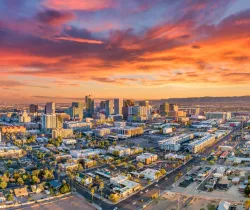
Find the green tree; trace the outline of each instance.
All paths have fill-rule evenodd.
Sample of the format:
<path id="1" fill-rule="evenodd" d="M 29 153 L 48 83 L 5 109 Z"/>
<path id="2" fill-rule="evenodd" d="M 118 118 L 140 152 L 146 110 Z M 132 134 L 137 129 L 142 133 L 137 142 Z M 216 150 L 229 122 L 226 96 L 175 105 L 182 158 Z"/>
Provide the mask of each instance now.
<path id="1" fill-rule="evenodd" d="M 165 174 L 167 173 L 165 169 L 160 169 L 160 173 L 163 175 L 167 175 Z"/>
<path id="2" fill-rule="evenodd" d="M 101 199 L 102 197 L 102 192 L 104 188 L 104 182 L 100 182 L 99 187 L 99 188 L 101 192 Z"/>
<path id="3" fill-rule="evenodd" d="M 244 191 L 245 194 L 248 198 L 250 195 L 250 185 L 247 185 L 247 186 Z"/>
<path id="4" fill-rule="evenodd" d="M 32 183 L 36 184 L 40 183 L 40 179 L 36 176 L 32 176 Z"/>
<path id="5" fill-rule="evenodd" d="M 109 201 L 110 200 L 114 203 L 116 203 L 119 199 L 119 195 L 117 194 L 113 194 L 115 193 L 111 194 L 109 197 Z"/>
<path id="6" fill-rule="evenodd" d="M 14 197 L 12 193 L 11 193 L 9 194 L 8 194 L 6 198 L 8 202 L 9 201 L 13 201 L 14 199 Z"/>
<path id="7" fill-rule="evenodd" d="M 60 187 L 60 193 L 63 194 L 70 192 L 70 188 L 69 184 L 66 183 L 64 184 Z"/>
<path id="8" fill-rule="evenodd" d="M 93 198 L 95 191 L 94 187 L 93 189 L 92 187 L 90 191 L 91 192 L 92 198 L 92 204 L 93 202 Z"/>
<path id="9" fill-rule="evenodd" d="M 1 189 L 5 189 L 7 187 L 7 183 L 5 181 L 1 181 L 0 183 L 0 187 Z"/>
<path id="10" fill-rule="evenodd" d="M 24 185 L 24 181 L 21 177 L 17 179 L 17 183 L 20 185 Z"/>
<path id="11" fill-rule="evenodd" d="M 138 168 L 143 168 L 144 166 L 144 164 L 140 162 L 138 162 L 137 165 Z"/>
<path id="12" fill-rule="evenodd" d="M 9 166 L 12 164 L 12 160 L 8 160 L 7 163 L 8 167 Z"/>

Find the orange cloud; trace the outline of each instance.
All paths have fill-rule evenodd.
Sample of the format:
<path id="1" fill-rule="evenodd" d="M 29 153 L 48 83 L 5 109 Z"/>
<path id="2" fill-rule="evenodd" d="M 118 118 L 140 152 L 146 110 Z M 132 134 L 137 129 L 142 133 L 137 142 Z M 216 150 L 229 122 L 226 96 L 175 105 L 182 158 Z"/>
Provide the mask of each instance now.
<path id="1" fill-rule="evenodd" d="M 93 40 L 81 38 L 71 37 L 68 36 L 64 37 L 56 37 L 55 39 L 59 40 L 63 40 L 77 42 L 83 43 L 96 44 L 103 44 L 103 42 L 98 40 Z"/>
<path id="2" fill-rule="evenodd" d="M 112 0 L 90 0 L 92 1 L 86 0 L 47 0 L 42 4 L 45 6 L 49 8 L 57 9 L 62 10 L 85 10 L 94 11 L 109 8 L 114 6 L 114 1 Z"/>

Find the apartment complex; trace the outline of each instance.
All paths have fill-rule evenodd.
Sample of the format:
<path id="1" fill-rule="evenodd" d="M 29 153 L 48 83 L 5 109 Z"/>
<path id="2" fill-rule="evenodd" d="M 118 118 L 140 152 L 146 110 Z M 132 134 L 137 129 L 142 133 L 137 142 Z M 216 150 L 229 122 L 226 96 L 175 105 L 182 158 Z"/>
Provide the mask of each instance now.
<path id="1" fill-rule="evenodd" d="M 194 134 L 180 134 L 182 135 L 172 137 L 167 139 L 161 140 L 158 142 L 158 144 L 160 148 L 165 150 L 176 151 L 180 150 L 181 146 L 181 144 L 194 138 L 195 137 Z"/>
<path id="2" fill-rule="evenodd" d="M 16 157 L 14 156 L 18 157 L 21 156 L 23 151 L 17 147 L 15 146 L 2 146 L 1 144 L 0 149 L 0 157 Z"/>
<path id="3" fill-rule="evenodd" d="M 215 119 L 230 120 L 231 118 L 231 112 L 208 112 L 205 114 L 207 120 L 208 119 Z"/>
<path id="4" fill-rule="evenodd" d="M 215 135 L 209 134 L 202 137 L 203 138 L 194 141 L 188 144 L 188 148 L 190 152 L 195 153 L 196 153 L 202 150 L 206 147 L 212 145 L 216 140 Z"/>
<path id="5" fill-rule="evenodd" d="M 24 133 L 26 132 L 26 128 L 23 126 L 15 126 L 9 125 L 11 126 L 0 126 L 0 130 L 2 134 L 9 133 Z"/>
<path id="6" fill-rule="evenodd" d="M 60 137 L 65 138 L 69 138 L 73 136 L 73 130 L 71 129 L 66 129 L 60 128 L 62 129 L 56 129 L 52 130 L 52 138 L 54 138 L 54 139 L 60 136 Z"/>

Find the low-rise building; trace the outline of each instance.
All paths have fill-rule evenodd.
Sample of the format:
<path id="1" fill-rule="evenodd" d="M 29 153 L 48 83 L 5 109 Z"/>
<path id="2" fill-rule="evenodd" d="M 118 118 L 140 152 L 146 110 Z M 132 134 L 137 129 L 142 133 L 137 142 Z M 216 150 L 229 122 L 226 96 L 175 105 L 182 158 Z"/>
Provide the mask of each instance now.
<path id="1" fill-rule="evenodd" d="M 146 153 L 144 153 L 136 157 L 136 161 L 141 162 L 147 165 L 148 164 L 150 164 L 157 161 L 158 157 L 156 154 Z"/>
<path id="2" fill-rule="evenodd" d="M 64 139 L 62 140 L 63 144 L 68 145 L 76 144 L 77 143 L 76 139 Z"/>
<path id="3" fill-rule="evenodd" d="M 170 153 L 165 155 L 165 159 L 172 160 L 178 160 L 176 161 L 180 160 L 185 161 L 187 158 L 187 156 L 175 154 Z"/>
<path id="4" fill-rule="evenodd" d="M 113 190 L 114 191 L 119 194 L 122 198 L 125 197 L 126 197 L 134 192 L 135 192 L 141 189 L 141 185 L 139 183 L 128 180 L 128 178 L 127 176 L 119 175 L 119 176 L 111 178 L 110 179 L 110 183 L 116 186 Z"/>
<path id="5" fill-rule="evenodd" d="M 70 151 L 70 155 L 75 158 L 86 158 L 92 156 L 98 155 L 101 154 L 105 154 L 105 151 L 100 149 L 86 149 L 82 150 L 72 150 Z"/>
<path id="6" fill-rule="evenodd" d="M 140 176 L 141 175 L 145 176 L 143 177 L 153 181 L 154 179 L 155 181 L 158 177 L 158 175 L 160 172 L 159 170 L 151 169 L 147 168 L 149 169 L 143 170 L 145 171 L 140 172 Z"/>
<path id="7" fill-rule="evenodd" d="M 24 133 L 26 132 L 26 128 L 23 126 L 18 126 L 11 125 L 7 126 L 0 126 L 0 130 L 2 134 L 9 133 Z"/>
<path id="8" fill-rule="evenodd" d="M 17 156 L 18 157 L 22 155 L 23 154 L 23 150 L 22 150 L 19 148 L 15 146 L 0 146 L 0 157 L 13 157 Z"/>
<path id="9" fill-rule="evenodd" d="M 142 135 L 143 133 L 143 128 L 141 127 L 131 127 L 128 126 L 124 127 L 115 127 L 111 128 L 111 132 L 118 134 L 125 135 L 129 137 L 133 137 L 135 136 Z"/>
<path id="10" fill-rule="evenodd" d="M 54 139 L 58 137 L 67 138 L 69 138 L 73 136 L 73 130 L 71 129 L 66 129 L 60 128 L 62 129 L 56 129 L 52 130 L 52 138 L 54 138 Z"/>
<path id="11" fill-rule="evenodd" d="M 158 144 L 161 149 L 167 150 L 176 151 L 180 150 L 181 146 L 181 144 L 186 142 L 194 138 L 195 137 L 194 134 L 183 134 L 169 138 L 158 141 Z"/>
<path id="12" fill-rule="evenodd" d="M 131 149 L 126 147 L 118 146 L 110 146 L 108 149 L 108 153 L 122 157 L 120 156 L 127 156 L 131 155 Z"/>
<path id="13" fill-rule="evenodd" d="M 68 122 L 64 122 L 63 124 L 63 128 L 68 129 L 72 129 L 74 131 L 90 131 L 92 127 L 92 122 L 86 122 L 74 121 L 70 121 Z"/>
<path id="14" fill-rule="evenodd" d="M 215 135 L 209 134 L 205 136 L 200 139 L 194 141 L 188 144 L 188 148 L 190 152 L 195 153 L 196 153 L 202 150 L 206 147 L 211 145 L 215 142 L 216 138 L 215 140 Z"/>
<path id="15" fill-rule="evenodd" d="M 74 162 L 70 162 L 72 163 L 62 163 L 58 165 L 59 169 L 63 171 L 72 170 L 72 171 L 78 169 L 78 164 Z"/>
<path id="16" fill-rule="evenodd" d="M 95 131 L 95 135 L 99 137 L 102 137 L 110 134 L 111 132 L 109 128 L 99 128 L 101 129 L 96 129 Z"/>
<path id="17" fill-rule="evenodd" d="M 207 120 L 208 119 L 215 119 L 230 120 L 231 118 L 231 112 L 208 112 L 205 114 Z"/>

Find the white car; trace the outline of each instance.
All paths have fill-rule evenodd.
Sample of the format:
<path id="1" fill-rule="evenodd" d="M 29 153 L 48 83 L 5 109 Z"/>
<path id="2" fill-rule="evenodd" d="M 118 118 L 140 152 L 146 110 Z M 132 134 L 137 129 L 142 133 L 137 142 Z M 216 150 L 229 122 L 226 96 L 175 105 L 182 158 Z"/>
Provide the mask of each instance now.
<path id="1" fill-rule="evenodd" d="M 148 192 L 148 188 L 146 191 L 145 189 L 145 193 L 147 193 Z"/>

